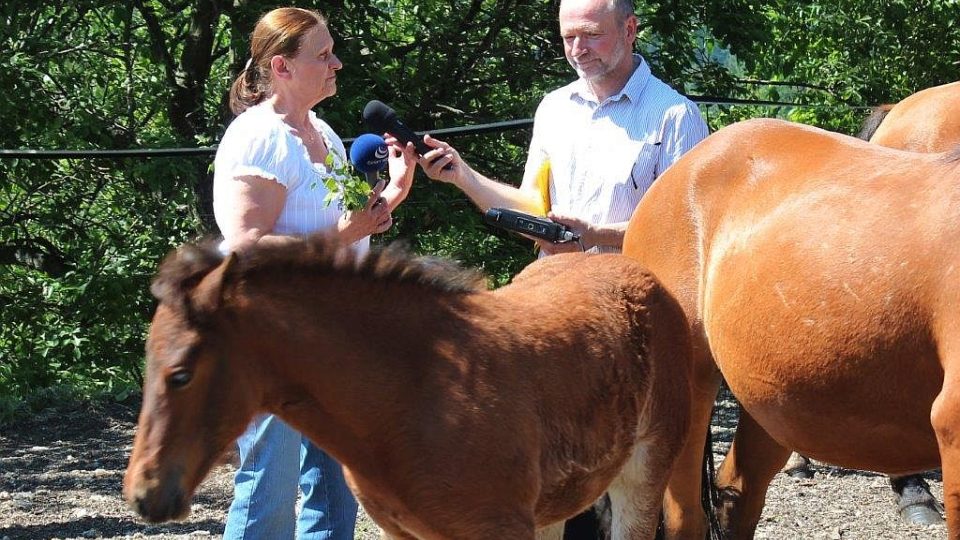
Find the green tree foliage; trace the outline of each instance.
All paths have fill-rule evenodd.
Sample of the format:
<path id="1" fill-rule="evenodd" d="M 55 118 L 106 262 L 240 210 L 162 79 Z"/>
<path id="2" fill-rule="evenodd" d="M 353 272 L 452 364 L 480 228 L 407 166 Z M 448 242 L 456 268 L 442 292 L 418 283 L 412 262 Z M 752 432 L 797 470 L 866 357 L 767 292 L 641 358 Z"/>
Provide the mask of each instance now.
<path id="1" fill-rule="evenodd" d="M 206 160 L 113 160 L 0 160 L 0 320 L 0 389 L 7 405 L 41 389 L 69 388 L 83 392 L 121 395 L 140 379 L 144 322 L 153 310 L 146 289 L 157 262 L 171 246 L 195 234 L 199 221 L 195 190 L 197 171 L 206 169 Z M 0 109 L 6 128 L 0 135 L 0 148 L 127 148 L 183 145 L 187 138 L 178 134 L 168 107 L 175 92 L 159 66 L 150 59 L 147 26 L 125 2 L 77 2 L 73 9 L 16 2 L 3 3 L 0 39 L 8 53 L 0 59 L 0 79 L 5 88 Z"/>
<path id="2" fill-rule="evenodd" d="M 892 0 L 887 2 L 786 0 L 761 1 L 741 0 L 732 11 L 718 1 L 714 15 L 731 29 L 724 33 L 732 39 L 739 32 L 748 37 L 731 47 L 741 67 L 731 90 L 745 97 L 789 101 L 820 106 L 781 111 L 786 118 L 846 133 L 856 133 L 864 115 L 863 106 L 895 102 L 921 89 L 957 80 L 960 54 L 960 3 L 953 1 L 927 0 Z"/>
<path id="3" fill-rule="evenodd" d="M 84 393 L 124 394 L 139 383 L 144 330 L 154 305 L 147 291 L 150 278 L 165 253 L 179 243 L 212 232 L 210 156 L 193 158 L 17 160 L 0 158 L 0 419 L 4 404 L 21 402 L 41 389 L 67 388 Z M 259 15 L 281 4 L 257 0 L 70 0 L 61 3 L 7 0 L 0 5 L 0 86 L 0 148 L 116 149 L 215 145 L 229 120 L 225 95 L 234 75 L 245 64 L 250 33 Z M 660 2 L 636 1 L 641 33 L 637 45 L 663 79 L 691 94 L 790 101 L 818 106 L 787 108 L 705 107 L 712 128 L 751 116 L 774 115 L 852 133 L 866 111 L 850 107 L 897 100 L 919 89 L 957 78 L 959 2 L 952 1 L 906 1 L 669 0 Z M 329 14 L 343 68 L 338 95 L 322 104 L 319 111 L 344 137 L 361 133 L 360 114 L 368 99 L 383 99 L 416 129 L 435 129 L 531 117 L 541 96 L 575 77 L 563 58 L 556 20 L 557 0 L 333 0 L 300 2 Z M 396 225 L 383 240 L 404 239 L 417 251 L 445 255 L 485 269 L 496 285 L 504 283 L 535 256 L 528 244 L 484 227 L 474 206 L 457 190 L 419 177 L 409 201 L 396 212 Z M 520 182 L 529 130 L 458 137 L 453 142 L 477 169 L 508 182 Z"/>

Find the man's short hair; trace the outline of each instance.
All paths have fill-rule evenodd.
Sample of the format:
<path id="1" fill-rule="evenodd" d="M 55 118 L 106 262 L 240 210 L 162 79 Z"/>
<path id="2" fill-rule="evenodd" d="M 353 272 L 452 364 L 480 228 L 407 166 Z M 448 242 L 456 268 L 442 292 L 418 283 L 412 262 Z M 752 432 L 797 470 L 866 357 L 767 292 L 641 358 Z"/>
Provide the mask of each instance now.
<path id="1" fill-rule="evenodd" d="M 630 16 L 635 14 L 635 9 L 633 0 L 609 0 L 609 7 L 616 12 L 618 20 L 623 21 L 627 19 Z"/>

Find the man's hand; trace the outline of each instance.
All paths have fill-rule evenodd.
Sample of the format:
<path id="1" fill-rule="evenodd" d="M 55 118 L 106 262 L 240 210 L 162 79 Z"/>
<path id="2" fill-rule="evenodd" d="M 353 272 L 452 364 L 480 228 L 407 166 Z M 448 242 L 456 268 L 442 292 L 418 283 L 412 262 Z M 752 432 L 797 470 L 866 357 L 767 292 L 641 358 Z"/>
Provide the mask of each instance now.
<path id="1" fill-rule="evenodd" d="M 429 135 L 425 135 L 424 142 L 434 149 L 420 157 L 419 163 L 429 178 L 453 184 L 463 189 L 466 182 L 472 177 L 472 170 L 463 160 L 458 151 L 449 144 L 443 141 L 434 138 Z"/>
<path id="2" fill-rule="evenodd" d="M 536 242 L 539 247 L 545 254 L 550 255 L 561 253 L 585 251 L 595 246 L 593 239 L 593 226 L 584 220 L 575 217 L 549 212 L 547 217 L 553 221 L 564 225 L 581 238 L 579 242 L 573 241 L 558 243 L 554 243 L 544 240 L 537 239 Z"/>
<path id="3" fill-rule="evenodd" d="M 444 141 L 425 135 L 424 142 L 433 149 L 422 156 L 418 161 L 424 171 L 431 179 L 450 183 L 462 190 L 481 211 L 497 207 L 514 209 L 524 212 L 540 215 L 543 211 L 540 196 L 535 188 L 519 188 L 490 179 L 478 173 L 466 163 L 456 149 Z"/>

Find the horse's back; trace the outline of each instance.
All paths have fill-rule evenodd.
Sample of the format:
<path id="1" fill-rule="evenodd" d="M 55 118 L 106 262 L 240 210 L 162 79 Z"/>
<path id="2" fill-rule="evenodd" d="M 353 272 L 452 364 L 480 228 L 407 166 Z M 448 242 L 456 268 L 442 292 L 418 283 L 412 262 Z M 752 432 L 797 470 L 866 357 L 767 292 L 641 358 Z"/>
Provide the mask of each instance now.
<path id="1" fill-rule="evenodd" d="M 833 181 L 830 169 L 843 162 L 843 157 L 831 158 L 836 147 L 854 143 L 813 128 L 776 120 L 756 119 L 731 125 L 709 136 L 671 167 L 655 182 L 636 209 L 628 225 L 624 243 L 624 253 L 638 260 L 653 272 L 679 299 L 692 323 L 698 325 L 700 317 L 700 296 L 706 254 L 720 229 L 732 218 L 750 219 L 772 212 L 787 195 L 809 189 L 800 185 L 817 180 L 817 176 L 788 174 L 777 176 L 777 172 L 803 171 L 818 174 L 823 184 Z"/>
<path id="2" fill-rule="evenodd" d="M 549 313 L 555 328 L 562 332 L 565 327 L 576 328 L 585 324 L 594 325 L 609 321 L 608 329 L 612 332 L 630 332 L 628 325 L 643 312 L 646 304 L 659 301 L 661 290 L 659 282 L 651 272 L 634 260 L 620 255 L 610 254 L 568 253 L 542 258 L 529 265 L 514 278 L 511 284 L 494 292 L 494 296 L 525 305 L 534 313 Z"/>
<path id="3" fill-rule="evenodd" d="M 620 255 L 573 253 L 550 256 L 534 262 L 517 275 L 511 284 L 491 293 L 494 303 L 512 306 L 518 324 L 530 324 L 530 332 L 551 335 L 556 340 L 571 340 L 585 327 L 590 328 L 592 335 L 601 335 L 605 338 L 589 347 L 607 349 L 607 355 L 597 355 L 593 360 L 606 363 L 614 360 L 629 364 L 643 373 L 647 373 L 649 360 L 642 352 L 649 333 L 654 332 L 672 336 L 677 343 L 687 341 L 686 325 L 682 312 L 674 299 L 651 272 L 635 260 Z M 585 358 L 575 355 L 557 360 L 582 365 Z"/>
<path id="4" fill-rule="evenodd" d="M 812 128 L 767 120 L 741 123 L 713 134 L 665 173 L 647 195 L 629 223 L 625 252 L 637 257 L 676 292 L 735 394 L 777 441 L 826 460 L 875 469 L 912 467 L 905 461 L 935 458 L 935 454 L 906 457 L 898 464 L 870 449 L 879 440 L 900 440 L 914 436 L 935 446 L 929 424 L 929 409 L 943 376 L 937 356 L 933 320 L 945 310 L 938 303 L 945 286 L 956 290 L 949 268 L 960 263 L 957 253 L 960 206 L 960 170 L 936 157 L 889 150 Z M 870 421 L 874 427 L 846 446 L 836 441 L 857 432 Z M 849 462 L 850 455 L 872 455 L 874 462 Z M 818 443 L 802 438 L 810 432 L 822 433 Z M 887 382 L 893 378 L 902 384 L 893 392 Z"/>
<path id="5" fill-rule="evenodd" d="M 956 147 L 960 142 L 960 81 L 922 90 L 908 97 L 893 106 L 870 138 L 871 143 L 918 152 L 944 152 Z"/>
<path id="6" fill-rule="evenodd" d="M 627 228 L 623 253 L 638 260 L 681 299 L 687 314 L 700 312 L 697 301 L 710 261 L 721 250 L 753 249 L 746 245 L 766 226 L 800 236 L 818 237 L 829 231 L 839 235 L 851 234 L 847 242 L 882 245 L 887 249 L 932 252 L 943 246 L 947 258 L 953 249 L 940 240 L 954 237 L 960 222 L 960 167 L 946 162 L 943 156 L 917 154 L 877 147 L 856 139 L 797 124 L 761 118 L 732 125 L 706 138 L 660 177 L 640 203 Z M 927 244 L 912 242 L 907 233 L 922 237 Z M 877 235 L 864 235 L 861 231 L 875 231 Z"/>

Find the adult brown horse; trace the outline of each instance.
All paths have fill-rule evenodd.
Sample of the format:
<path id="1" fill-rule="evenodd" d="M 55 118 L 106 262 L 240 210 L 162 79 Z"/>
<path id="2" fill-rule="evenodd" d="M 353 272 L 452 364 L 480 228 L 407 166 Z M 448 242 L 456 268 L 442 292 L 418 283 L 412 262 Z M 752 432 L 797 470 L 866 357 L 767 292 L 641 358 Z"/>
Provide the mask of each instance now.
<path id="1" fill-rule="evenodd" d="M 919 91 L 894 105 L 884 105 L 875 110 L 867 120 L 859 136 L 865 140 L 887 147 L 913 151 L 934 153 L 948 151 L 960 142 L 960 82 L 954 82 Z"/>
<path id="2" fill-rule="evenodd" d="M 898 151 L 813 128 L 774 120 L 754 120 L 733 125 L 710 136 L 665 173 L 645 196 L 628 225 L 624 252 L 647 266 L 680 301 L 693 330 L 694 374 L 691 432 L 668 486 L 664 507 L 668 537 L 702 538 L 705 525 L 697 507 L 701 445 L 695 443 L 707 428 L 721 373 L 744 409 L 732 446 L 715 480 L 722 493 L 721 521 L 731 538 L 751 538 L 762 511 L 767 486 L 793 449 L 820 460 L 847 467 L 902 475 L 942 465 L 948 528 L 951 538 L 960 538 L 960 278 L 960 154 L 922 154 Z"/>
<path id="3" fill-rule="evenodd" d="M 920 152 L 942 152 L 950 150 L 960 143 L 960 83 L 956 82 L 918 91 L 894 105 L 883 105 L 876 108 L 864 123 L 858 137 L 887 147 Z M 930 492 L 929 487 L 921 475 L 891 476 L 891 485 L 896 496 L 900 515 L 907 523 L 926 525 L 943 522 L 939 504 Z M 787 469 L 792 476 L 813 477 L 808 460 L 795 453 L 787 463 Z"/>
<path id="4" fill-rule="evenodd" d="M 258 247 L 225 260 L 214 250 L 186 246 L 165 261 L 151 289 L 160 302 L 149 332 L 143 408 L 124 484 L 125 498 L 149 522 L 185 516 L 191 495 L 217 458 L 258 412 L 273 412 L 304 433 L 343 464 L 349 484 L 368 513 L 391 538 L 452 539 L 527 538 L 562 533 L 562 520 L 583 510 L 609 488 L 614 511 L 613 526 L 616 538 L 650 539 L 656 529 L 665 483 L 684 438 L 689 409 L 690 352 L 686 321 L 677 303 L 640 264 L 619 255 L 553 257 L 530 266 L 510 285 L 493 292 L 479 289 L 475 274 L 387 249 L 356 262 L 351 252 L 319 236 L 280 247 Z"/>

